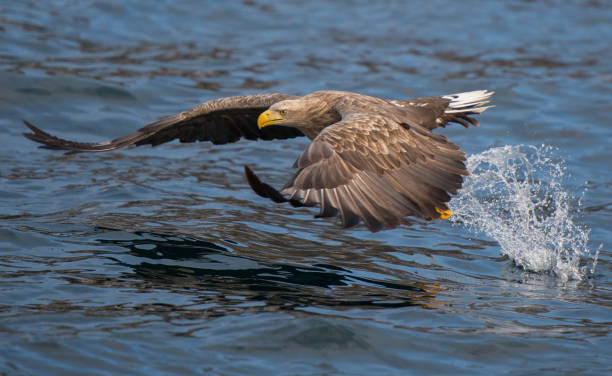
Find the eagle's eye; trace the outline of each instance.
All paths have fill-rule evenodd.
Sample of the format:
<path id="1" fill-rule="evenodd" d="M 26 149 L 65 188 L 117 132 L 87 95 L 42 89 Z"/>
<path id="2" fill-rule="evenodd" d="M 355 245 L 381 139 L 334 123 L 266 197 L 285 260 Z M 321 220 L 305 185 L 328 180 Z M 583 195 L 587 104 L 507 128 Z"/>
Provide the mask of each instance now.
<path id="1" fill-rule="evenodd" d="M 280 115 L 284 115 L 283 116 L 287 114 L 287 110 L 283 110 L 285 109 L 279 111 Z"/>

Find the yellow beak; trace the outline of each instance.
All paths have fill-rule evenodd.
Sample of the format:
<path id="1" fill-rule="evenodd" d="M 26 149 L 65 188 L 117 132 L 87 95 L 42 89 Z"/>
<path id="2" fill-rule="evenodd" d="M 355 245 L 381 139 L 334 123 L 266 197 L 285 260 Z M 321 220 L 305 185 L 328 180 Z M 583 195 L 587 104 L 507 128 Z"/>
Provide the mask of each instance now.
<path id="1" fill-rule="evenodd" d="M 259 129 L 277 123 L 281 122 L 285 120 L 277 111 L 266 110 L 266 111 L 260 114 L 258 118 L 257 124 Z"/>

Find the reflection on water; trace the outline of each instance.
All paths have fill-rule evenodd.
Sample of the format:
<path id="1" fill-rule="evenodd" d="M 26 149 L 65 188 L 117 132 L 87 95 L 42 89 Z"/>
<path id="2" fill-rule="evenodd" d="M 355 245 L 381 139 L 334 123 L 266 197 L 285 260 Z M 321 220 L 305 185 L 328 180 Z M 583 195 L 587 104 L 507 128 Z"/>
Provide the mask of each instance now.
<path id="1" fill-rule="evenodd" d="M 135 233 L 139 237 L 134 240 L 114 240 L 104 239 L 100 243 L 120 246 L 129 250 L 127 254 L 115 253 L 110 257 L 121 265 L 129 267 L 132 271 L 121 276 L 126 288 L 136 284 L 142 288 L 189 292 L 206 295 L 198 299 L 200 304 L 214 304 L 209 310 L 222 309 L 224 313 L 233 304 L 226 296 L 239 296 L 240 307 L 244 307 L 249 302 L 265 304 L 267 310 L 293 310 L 303 307 L 370 308 L 396 307 L 433 304 L 435 292 L 440 286 L 428 287 L 425 283 L 405 280 L 398 283 L 353 275 L 351 271 L 338 266 L 316 263 L 310 266 L 275 263 L 229 254 L 227 249 L 216 244 L 182 236 Z"/>

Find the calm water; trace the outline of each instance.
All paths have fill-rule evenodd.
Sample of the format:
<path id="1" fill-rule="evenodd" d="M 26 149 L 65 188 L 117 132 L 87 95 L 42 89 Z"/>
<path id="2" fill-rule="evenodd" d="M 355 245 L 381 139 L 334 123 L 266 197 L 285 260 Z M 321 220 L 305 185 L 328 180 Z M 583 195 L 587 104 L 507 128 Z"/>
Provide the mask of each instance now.
<path id="1" fill-rule="evenodd" d="M 87 374 L 322 375 L 451 374 L 455 375 L 604 374 L 612 372 L 611 307 L 612 165 L 612 5 L 607 1 L 424 2 L 380 1 L 241 2 L 155 1 L 51 1 L 0 1 L 0 374 Z M 469 154 L 472 176 L 452 203 L 455 221 L 438 221 L 372 234 L 361 228 L 341 230 L 333 220 L 312 220 L 313 210 L 273 204 L 253 194 L 242 175 L 242 164 L 249 164 L 274 186 L 282 185 L 306 141 L 244 142 L 223 146 L 171 143 L 154 148 L 139 147 L 106 154 L 68 156 L 39 148 L 21 136 L 23 118 L 66 138 L 99 141 L 123 135 L 148 122 L 216 97 L 266 91 L 303 94 L 322 89 L 339 89 L 392 98 L 443 94 L 480 89 L 495 90 L 495 108 L 481 115 L 481 128 L 451 127 L 442 131 Z"/>

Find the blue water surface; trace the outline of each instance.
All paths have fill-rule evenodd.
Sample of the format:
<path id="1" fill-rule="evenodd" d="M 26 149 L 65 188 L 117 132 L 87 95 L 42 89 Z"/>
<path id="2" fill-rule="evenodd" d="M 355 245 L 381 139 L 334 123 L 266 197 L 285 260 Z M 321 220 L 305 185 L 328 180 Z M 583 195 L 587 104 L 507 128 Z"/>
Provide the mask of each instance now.
<path id="1" fill-rule="evenodd" d="M 612 373 L 611 306 L 612 166 L 612 7 L 608 1 L 547 0 L 502 2 L 456 1 L 212 1 L 0 1 L 0 375 L 200 374 L 205 375 L 602 375 Z M 126 135 L 145 124 L 217 97 L 272 91 L 302 95 L 320 89 L 348 90 L 388 98 L 431 96 L 482 89 L 494 90 L 494 107 L 479 116 L 481 127 L 467 129 L 454 125 L 440 131 L 473 157 L 507 145 L 531 152 L 529 158 L 548 158 L 532 165 L 527 185 L 552 184 L 550 190 L 527 192 L 549 204 L 547 214 L 567 203 L 566 221 L 560 219 L 544 229 L 517 230 L 522 217 L 495 214 L 496 205 L 483 205 L 482 217 L 509 226 L 503 239 L 466 220 L 423 222 L 373 234 L 362 227 L 343 230 L 334 219 L 313 219 L 314 210 L 271 203 L 252 192 L 243 175 L 243 164 L 249 165 L 277 188 L 292 174 L 291 165 L 308 141 L 300 139 L 266 142 L 243 141 L 228 145 L 170 143 L 154 147 L 136 147 L 109 153 L 68 155 L 40 148 L 22 136 L 24 118 L 63 138 L 98 142 Z M 531 238 L 557 229 L 577 241 L 542 251 L 554 261 L 576 260 L 569 275 L 559 267 L 529 268 L 540 244 L 508 246 L 510 238 Z M 473 192 L 482 203 L 513 202 L 518 198 L 491 185 L 486 193 Z M 546 171 L 561 165 L 564 172 L 549 182 Z"/>

